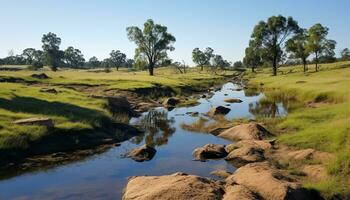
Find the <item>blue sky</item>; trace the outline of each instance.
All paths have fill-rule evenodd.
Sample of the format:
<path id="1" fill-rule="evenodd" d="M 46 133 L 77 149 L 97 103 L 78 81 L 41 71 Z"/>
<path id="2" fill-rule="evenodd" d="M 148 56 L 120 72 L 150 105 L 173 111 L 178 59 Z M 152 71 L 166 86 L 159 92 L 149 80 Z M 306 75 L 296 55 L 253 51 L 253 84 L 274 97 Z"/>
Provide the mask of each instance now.
<path id="1" fill-rule="evenodd" d="M 330 28 L 329 38 L 338 41 L 336 52 L 346 47 L 350 47 L 350 28 L 349 24 L 350 14 L 350 1 L 346 0 L 329 1 L 331 0 L 212 0 L 121 0 L 27 0 L 0 0 L 0 57 L 7 56 L 9 50 L 13 49 L 16 54 L 20 54 L 23 49 L 28 47 L 41 48 L 41 38 L 44 33 L 55 32 L 62 40 L 61 49 L 72 46 L 81 50 L 87 59 L 92 56 L 96 56 L 100 59 L 106 58 L 112 49 L 117 49 L 126 53 L 128 57 L 133 57 L 135 45 L 127 39 L 125 28 L 132 25 L 142 26 L 145 21 L 150 18 L 156 22 L 167 26 L 169 31 L 176 37 L 175 51 L 169 54 L 171 58 L 178 61 L 184 60 L 191 65 L 191 50 L 196 47 L 203 48 L 209 46 L 213 48 L 217 54 L 221 54 L 226 59 L 230 61 L 240 60 L 244 55 L 244 50 L 248 43 L 252 29 L 261 20 L 266 20 L 269 16 L 281 14 L 287 16 L 291 16 L 298 21 L 300 26 L 307 28 L 316 23 L 321 23 Z"/>

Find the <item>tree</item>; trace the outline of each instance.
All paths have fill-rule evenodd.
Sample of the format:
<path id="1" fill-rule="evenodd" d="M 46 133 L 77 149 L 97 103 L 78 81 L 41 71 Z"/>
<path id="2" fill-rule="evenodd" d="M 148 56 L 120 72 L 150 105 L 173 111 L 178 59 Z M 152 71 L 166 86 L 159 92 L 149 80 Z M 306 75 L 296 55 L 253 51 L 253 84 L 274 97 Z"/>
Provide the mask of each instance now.
<path id="1" fill-rule="evenodd" d="M 303 65 L 303 69 L 305 73 L 307 70 L 306 66 L 307 62 L 307 58 L 308 58 L 310 54 L 308 50 L 306 49 L 308 37 L 307 32 L 305 29 L 301 29 L 297 34 L 286 42 L 286 48 L 287 52 L 291 53 L 291 58 L 300 59 Z"/>
<path id="2" fill-rule="evenodd" d="M 243 62 L 246 67 L 250 67 L 252 70 L 252 72 L 255 72 L 255 69 L 259 66 L 263 64 L 262 55 L 261 45 L 257 42 L 254 40 L 250 40 L 249 45 L 245 50 L 245 57 L 243 58 Z"/>
<path id="3" fill-rule="evenodd" d="M 242 61 L 236 61 L 235 63 L 234 61 L 233 67 L 236 68 L 242 68 L 243 66 L 243 65 Z"/>
<path id="4" fill-rule="evenodd" d="M 90 58 L 88 62 L 88 66 L 94 68 L 96 68 L 100 66 L 101 64 L 101 63 L 98 59 L 98 58 L 94 56 Z"/>
<path id="5" fill-rule="evenodd" d="M 43 43 L 42 47 L 44 52 L 45 60 L 46 64 L 54 71 L 56 71 L 59 65 L 61 59 L 63 55 L 62 56 L 62 52 L 59 51 L 59 47 L 61 43 L 61 39 L 55 34 L 50 32 L 48 34 L 44 34 L 42 38 L 42 43 Z"/>
<path id="6" fill-rule="evenodd" d="M 176 40 L 174 36 L 167 32 L 167 27 L 159 24 L 156 24 L 150 19 L 144 23 L 143 31 L 139 28 L 135 26 L 129 27 L 126 29 L 129 40 L 134 42 L 137 46 L 136 51 L 135 49 L 135 54 L 143 54 L 147 58 L 148 64 L 149 73 L 152 77 L 154 74 L 154 68 L 159 60 L 167 55 L 168 50 L 172 51 L 175 49 L 172 45 Z"/>
<path id="7" fill-rule="evenodd" d="M 116 67 L 117 71 L 118 71 L 120 66 L 123 66 L 126 62 L 126 55 L 120 51 L 118 50 L 112 50 L 110 54 L 110 59 L 112 66 Z"/>
<path id="8" fill-rule="evenodd" d="M 226 59 L 225 61 L 221 55 L 214 55 L 212 61 L 212 68 L 215 69 L 221 67 L 219 68 L 224 69 L 226 67 L 230 66 L 230 61 L 229 63 Z"/>
<path id="9" fill-rule="evenodd" d="M 341 56 L 341 60 L 345 61 L 350 60 L 350 50 L 347 48 L 344 49 L 340 52 Z"/>
<path id="10" fill-rule="evenodd" d="M 34 48 L 28 48 L 24 49 L 22 53 L 22 57 L 26 60 L 26 64 L 31 65 L 32 65 L 32 63 L 34 59 L 36 51 Z"/>
<path id="11" fill-rule="evenodd" d="M 193 62 L 200 66 L 202 71 L 203 71 L 203 67 L 206 65 L 210 65 L 210 61 L 214 56 L 213 54 L 214 50 L 212 48 L 208 47 L 207 47 L 203 53 L 199 48 L 197 48 L 193 49 L 192 54 L 192 58 Z"/>
<path id="12" fill-rule="evenodd" d="M 336 43 L 334 40 L 329 40 L 326 38 L 328 34 L 328 28 L 321 25 L 321 24 L 318 23 L 310 27 L 308 31 L 308 35 L 309 35 L 306 47 L 307 50 L 315 54 L 315 70 L 317 73 L 318 69 L 319 57 L 323 54 L 325 54 L 329 56 L 332 55 L 332 51 L 334 54 L 334 50 Z"/>
<path id="13" fill-rule="evenodd" d="M 64 52 L 64 60 L 66 65 L 73 68 L 77 68 L 83 66 L 85 62 L 84 56 L 83 55 L 79 49 L 75 49 L 74 47 L 70 46 Z"/>
<path id="14" fill-rule="evenodd" d="M 266 61 L 272 62 L 273 75 L 277 75 L 277 71 L 278 65 L 282 57 L 283 51 L 283 46 L 286 39 L 292 34 L 297 32 L 299 28 L 298 23 L 291 17 L 286 18 L 280 15 L 278 16 L 273 16 L 268 18 L 267 22 L 261 21 L 255 26 L 251 38 L 254 40 L 259 44 L 260 44 L 263 49 L 263 53 L 262 55 Z"/>

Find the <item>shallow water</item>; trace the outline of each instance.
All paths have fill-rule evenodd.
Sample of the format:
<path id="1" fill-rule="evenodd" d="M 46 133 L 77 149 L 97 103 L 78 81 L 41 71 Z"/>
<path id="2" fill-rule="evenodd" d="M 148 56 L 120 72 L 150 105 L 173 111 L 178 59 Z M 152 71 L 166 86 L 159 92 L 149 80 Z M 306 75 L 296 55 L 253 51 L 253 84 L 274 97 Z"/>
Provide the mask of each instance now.
<path id="1" fill-rule="evenodd" d="M 215 92 L 209 99 L 200 98 L 198 106 L 177 108 L 168 112 L 163 108 L 157 108 L 151 112 L 143 113 L 141 117 L 129 120 L 131 124 L 140 125 L 146 130 L 145 134 L 131 139 L 122 143 L 119 147 L 114 147 L 103 153 L 89 157 L 83 160 L 45 170 L 30 172 L 0 181 L 0 199 L 98 199 L 121 199 L 122 193 L 129 176 L 146 175 L 163 175 L 180 171 L 201 176 L 210 177 L 210 172 L 217 169 L 224 169 L 233 172 L 236 168 L 222 160 L 211 160 L 207 162 L 193 161 L 192 152 L 195 148 L 209 143 L 222 144 L 228 144 L 229 142 L 209 134 L 190 132 L 182 129 L 181 124 L 195 122 L 198 117 L 191 117 L 185 112 L 200 112 L 199 116 L 209 111 L 212 106 L 225 105 L 232 110 L 226 115 L 226 119 L 245 118 L 254 118 L 258 115 L 269 116 L 283 116 L 287 114 L 282 103 L 276 103 L 265 106 L 258 101 L 265 96 L 260 92 L 235 91 L 239 86 L 232 83 L 226 83 L 220 90 Z M 139 163 L 127 158 L 123 158 L 123 154 L 145 143 L 154 145 L 157 152 L 151 161 Z M 240 98 L 243 102 L 228 105 L 223 101 L 229 98 Z"/>

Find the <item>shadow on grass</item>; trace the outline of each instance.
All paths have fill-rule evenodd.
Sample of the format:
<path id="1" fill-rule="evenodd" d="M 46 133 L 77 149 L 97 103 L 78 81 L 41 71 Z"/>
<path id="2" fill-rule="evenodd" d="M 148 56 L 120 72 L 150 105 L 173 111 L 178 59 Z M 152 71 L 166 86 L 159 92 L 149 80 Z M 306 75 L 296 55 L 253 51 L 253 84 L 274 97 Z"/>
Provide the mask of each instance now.
<path id="1" fill-rule="evenodd" d="M 100 111 L 79 106 L 67 103 L 57 102 L 56 101 L 52 102 L 44 100 L 31 97 L 27 97 L 15 96 L 11 100 L 0 98 L 0 108 L 2 108 L 14 112 L 19 112 L 36 114 L 49 115 L 64 117 L 72 121 L 84 121 L 93 122 L 97 120 L 99 121 L 102 119 L 107 117 Z"/>

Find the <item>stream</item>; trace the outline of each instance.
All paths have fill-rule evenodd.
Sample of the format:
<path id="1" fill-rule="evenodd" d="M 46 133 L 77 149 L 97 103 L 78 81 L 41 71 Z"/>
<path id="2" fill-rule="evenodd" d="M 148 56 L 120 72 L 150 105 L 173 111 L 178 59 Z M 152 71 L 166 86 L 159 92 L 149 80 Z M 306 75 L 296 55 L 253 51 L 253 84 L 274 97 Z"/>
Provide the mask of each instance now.
<path id="1" fill-rule="evenodd" d="M 204 116 L 214 106 L 226 106 L 232 110 L 224 117 L 229 120 L 240 118 L 246 118 L 253 119 L 260 115 L 266 117 L 275 117 L 287 115 L 287 111 L 281 102 L 270 104 L 262 104 L 258 102 L 264 98 L 264 94 L 257 91 L 237 90 L 241 86 L 228 82 L 207 98 L 198 98 L 199 105 L 188 107 L 181 107 L 168 111 L 163 108 L 158 108 L 142 114 L 139 118 L 131 118 L 130 124 L 137 125 L 144 129 L 145 133 L 122 143 L 118 146 L 111 148 L 103 153 L 91 156 L 85 159 L 47 169 L 38 170 L 21 174 L 13 177 L 0 180 L 0 199 L 21 199 L 58 199 L 62 200 L 75 199 L 121 199 L 128 177 L 142 175 L 161 175 L 182 172 L 206 177 L 217 178 L 209 174 L 214 170 L 222 169 L 232 172 L 236 169 L 223 159 L 204 162 L 194 161 L 192 155 L 194 149 L 209 143 L 220 144 L 229 144 L 230 142 L 207 133 L 191 132 L 181 128 L 182 123 L 191 124 L 197 120 L 198 116 L 189 116 L 186 112 L 199 112 L 199 116 Z M 131 159 L 122 157 L 125 153 L 146 143 L 153 145 L 157 151 L 152 160 L 145 162 L 136 162 Z M 230 98 L 239 98 L 244 102 L 227 104 L 223 101 Z"/>

